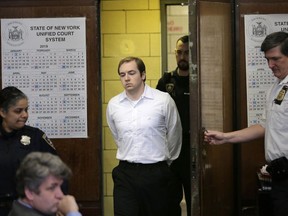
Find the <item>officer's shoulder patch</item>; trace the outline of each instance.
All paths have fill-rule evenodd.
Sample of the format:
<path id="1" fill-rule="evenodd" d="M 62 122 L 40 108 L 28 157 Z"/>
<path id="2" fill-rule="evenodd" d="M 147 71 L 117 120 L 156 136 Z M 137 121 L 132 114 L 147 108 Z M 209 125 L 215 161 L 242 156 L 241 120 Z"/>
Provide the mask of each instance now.
<path id="1" fill-rule="evenodd" d="M 168 93 L 172 93 L 174 89 L 174 84 L 172 83 L 167 83 L 166 86 L 166 90 Z"/>
<path id="2" fill-rule="evenodd" d="M 44 133 L 42 137 L 48 145 L 50 145 L 53 149 L 57 150 L 56 149 L 52 142 L 47 136 L 45 133 Z"/>

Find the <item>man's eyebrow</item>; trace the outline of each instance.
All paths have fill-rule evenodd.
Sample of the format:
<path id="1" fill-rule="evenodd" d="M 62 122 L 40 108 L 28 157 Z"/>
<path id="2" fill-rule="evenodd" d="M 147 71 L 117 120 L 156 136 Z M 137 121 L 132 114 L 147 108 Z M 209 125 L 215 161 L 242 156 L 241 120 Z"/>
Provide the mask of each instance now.
<path id="1" fill-rule="evenodd" d="M 126 72 L 134 71 L 136 70 L 130 70 Z M 125 73 L 125 71 L 121 71 L 124 73 Z"/>
<path id="2" fill-rule="evenodd" d="M 266 59 L 279 59 L 283 57 L 280 56 L 273 56 L 269 57 L 265 56 Z"/>
<path id="3" fill-rule="evenodd" d="M 126 72 L 124 71 L 121 72 L 121 71 L 118 73 L 123 73 L 136 72 L 136 70 L 130 70 Z"/>

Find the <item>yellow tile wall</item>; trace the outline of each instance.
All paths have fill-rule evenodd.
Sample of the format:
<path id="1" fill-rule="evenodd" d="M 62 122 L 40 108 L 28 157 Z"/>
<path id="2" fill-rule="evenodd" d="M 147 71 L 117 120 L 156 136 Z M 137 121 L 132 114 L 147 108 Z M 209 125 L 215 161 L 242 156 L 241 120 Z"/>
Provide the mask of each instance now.
<path id="1" fill-rule="evenodd" d="M 104 212 L 104 216 L 113 216 L 113 190 L 112 169 L 119 163 L 115 157 L 117 149 L 110 131 L 107 125 L 106 118 L 106 110 L 107 104 L 110 98 L 123 91 L 117 72 L 118 63 L 121 58 L 128 56 L 137 56 L 143 59 L 146 66 L 146 72 L 147 76 L 146 83 L 154 88 L 161 75 L 161 53 L 160 14 L 160 0 L 101 0 L 101 48 L 102 52 L 101 57 L 102 96 L 102 112 L 103 126 L 102 130 L 103 138 L 103 172 Z"/>

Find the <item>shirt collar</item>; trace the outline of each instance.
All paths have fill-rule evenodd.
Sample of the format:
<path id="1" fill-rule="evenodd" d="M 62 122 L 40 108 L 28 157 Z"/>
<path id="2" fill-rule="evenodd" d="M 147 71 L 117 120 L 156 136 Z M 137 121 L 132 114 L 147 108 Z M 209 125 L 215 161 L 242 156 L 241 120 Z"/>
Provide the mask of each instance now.
<path id="1" fill-rule="evenodd" d="M 279 85 L 288 84 L 288 74 L 283 80 L 279 80 Z"/>
<path id="2" fill-rule="evenodd" d="M 141 97 L 142 98 L 146 98 L 153 99 L 154 97 L 153 92 L 151 88 L 151 87 L 146 84 L 145 83 L 144 91 Z M 128 96 L 127 95 L 125 89 L 119 96 L 119 101 L 121 102 L 125 100 L 129 100 Z"/>

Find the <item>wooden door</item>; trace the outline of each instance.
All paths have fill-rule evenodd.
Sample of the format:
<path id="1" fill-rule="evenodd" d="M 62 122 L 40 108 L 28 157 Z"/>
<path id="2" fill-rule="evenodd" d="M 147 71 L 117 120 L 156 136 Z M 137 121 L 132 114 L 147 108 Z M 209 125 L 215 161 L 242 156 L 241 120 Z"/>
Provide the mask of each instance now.
<path id="1" fill-rule="evenodd" d="M 192 168 L 192 206 L 193 216 L 199 215 L 206 216 L 226 216 L 233 215 L 234 207 L 234 186 L 233 173 L 234 175 L 233 149 L 233 145 L 212 146 L 204 145 L 202 127 L 223 131 L 232 130 L 232 66 L 233 56 L 231 48 L 232 44 L 231 13 L 232 7 L 230 2 L 206 1 L 198 1 L 194 5 L 191 0 L 189 15 L 191 38 L 191 42 L 192 64 L 190 84 L 191 88 L 190 95 L 191 124 L 192 132 L 191 136 Z"/>
<path id="2" fill-rule="evenodd" d="M 263 140 L 259 140 L 247 143 L 227 144 L 216 146 L 203 145 L 201 126 L 226 132 L 247 127 L 247 108 L 246 85 L 245 57 L 244 14 L 287 14 L 288 3 L 284 0 L 240 0 L 236 1 L 216 0 L 200 1 L 189 1 L 189 10 L 191 50 L 192 55 L 191 62 L 191 101 L 191 151 L 194 156 L 191 162 L 194 175 L 192 179 L 192 196 L 193 216 L 227 215 L 257 215 L 258 206 L 258 185 L 256 173 L 265 162 Z"/>

